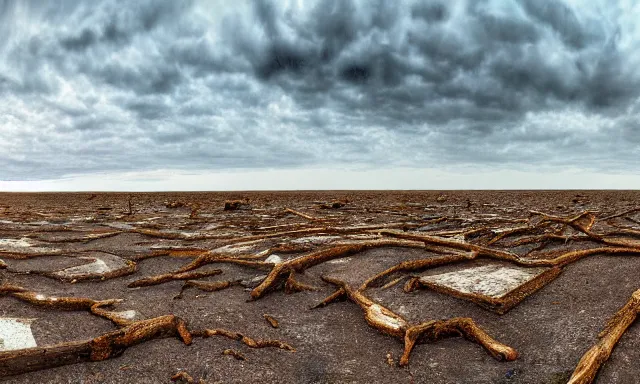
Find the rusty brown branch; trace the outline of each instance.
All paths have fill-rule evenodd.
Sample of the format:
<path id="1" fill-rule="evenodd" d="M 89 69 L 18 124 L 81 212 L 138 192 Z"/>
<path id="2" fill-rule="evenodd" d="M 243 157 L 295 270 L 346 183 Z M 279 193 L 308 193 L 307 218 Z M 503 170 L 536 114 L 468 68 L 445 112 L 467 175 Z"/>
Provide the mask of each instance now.
<path id="1" fill-rule="evenodd" d="M 583 356 L 579 362 L 568 384 L 587 384 L 592 383 L 599 369 L 608 359 L 618 341 L 629 327 L 634 323 L 640 311 L 640 290 L 636 290 L 632 295 L 628 302 L 618 311 L 608 323 L 605 329 L 600 333 L 598 342 L 588 351 Z"/>

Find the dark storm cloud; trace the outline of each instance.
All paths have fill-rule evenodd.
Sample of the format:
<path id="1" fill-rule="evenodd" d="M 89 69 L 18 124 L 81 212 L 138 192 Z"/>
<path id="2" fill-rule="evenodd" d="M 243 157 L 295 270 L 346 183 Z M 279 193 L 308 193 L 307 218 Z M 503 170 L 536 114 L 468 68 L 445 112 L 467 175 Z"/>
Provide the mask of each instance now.
<path id="1" fill-rule="evenodd" d="M 52 3 L 0 1 L 0 72 L 0 155 L 1 179 L 56 177 L 67 173 L 135 169 L 324 166 L 347 163 L 380 166 L 498 165 L 509 166 L 557 164 L 559 152 L 577 166 L 597 168 L 606 163 L 633 169 L 624 156 L 638 150 L 640 37 L 632 26 L 640 10 L 610 3 L 606 8 L 557 0 L 433 1 L 335 0 L 291 2 L 262 0 L 234 2 L 205 0 L 197 1 L 117 1 Z M 617 161 L 589 161 L 591 153 L 609 151 L 615 146 Z"/>

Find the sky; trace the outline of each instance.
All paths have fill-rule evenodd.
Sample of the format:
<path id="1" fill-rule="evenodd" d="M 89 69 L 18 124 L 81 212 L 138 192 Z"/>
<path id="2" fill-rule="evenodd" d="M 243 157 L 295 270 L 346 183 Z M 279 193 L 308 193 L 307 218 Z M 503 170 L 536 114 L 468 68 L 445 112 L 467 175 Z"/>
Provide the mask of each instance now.
<path id="1" fill-rule="evenodd" d="M 632 0 L 545 0 L 356 0 L 32 1 L 0 1 L 0 191 L 87 190 L 440 189 L 523 189 L 640 188 L 640 22 L 640 4 Z"/>

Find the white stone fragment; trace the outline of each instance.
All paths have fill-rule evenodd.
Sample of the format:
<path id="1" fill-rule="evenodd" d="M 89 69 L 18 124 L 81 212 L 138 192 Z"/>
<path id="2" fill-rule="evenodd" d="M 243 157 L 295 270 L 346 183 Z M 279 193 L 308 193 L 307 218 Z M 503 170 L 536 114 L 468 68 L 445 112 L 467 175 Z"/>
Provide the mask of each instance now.
<path id="1" fill-rule="evenodd" d="M 30 326 L 33 319 L 7 318 L 0 318 L 0 351 L 8 351 L 36 347 L 37 345 L 32 333 Z"/>
<path id="2" fill-rule="evenodd" d="M 265 262 L 269 263 L 280 264 L 283 262 L 282 258 L 279 256 L 275 254 L 271 254 L 266 260 L 265 258 Z"/>
<path id="3" fill-rule="evenodd" d="M 54 275 L 69 279 L 81 277 L 88 275 L 101 275 L 126 267 L 126 261 L 118 256 L 107 254 L 100 254 L 100 257 L 79 257 L 79 259 L 88 260 L 89 263 L 78 266 L 70 267 L 53 273 Z"/>
<path id="4" fill-rule="evenodd" d="M 510 292 L 522 285 L 533 279 L 547 270 L 547 268 L 529 268 L 512 265 L 493 264 L 471 267 L 456 271 L 420 277 L 421 282 L 436 284 L 466 294 L 478 294 L 498 299 L 502 298 Z"/>
<path id="5" fill-rule="evenodd" d="M 0 239 L 0 251 L 11 252 L 26 252 L 35 253 L 54 252 L 58 251 L 58 249 L 42 247 L 38 247 L 34 246 L 35 243 L 31 240 L 27 238 L 15 239 L 6 239 Z"/>

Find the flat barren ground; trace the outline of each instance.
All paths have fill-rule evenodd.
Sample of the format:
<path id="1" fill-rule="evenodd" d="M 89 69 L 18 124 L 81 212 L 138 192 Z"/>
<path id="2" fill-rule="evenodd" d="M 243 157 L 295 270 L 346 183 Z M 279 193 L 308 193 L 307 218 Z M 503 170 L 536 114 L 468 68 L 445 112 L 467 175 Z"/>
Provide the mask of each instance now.
<path id="1" fill-rule="evenodd" d="M 94 193 L 0 194 L 0 383 L 159 383 L 180 382 L 223 383 L 636 383 L 640 374 L 640 326 L 633 324 L 640 304 L 640 191 L 472 191 L 141 193 Z"/>

